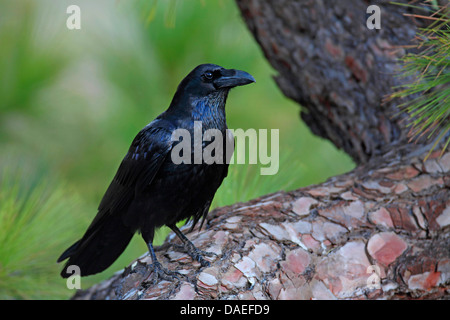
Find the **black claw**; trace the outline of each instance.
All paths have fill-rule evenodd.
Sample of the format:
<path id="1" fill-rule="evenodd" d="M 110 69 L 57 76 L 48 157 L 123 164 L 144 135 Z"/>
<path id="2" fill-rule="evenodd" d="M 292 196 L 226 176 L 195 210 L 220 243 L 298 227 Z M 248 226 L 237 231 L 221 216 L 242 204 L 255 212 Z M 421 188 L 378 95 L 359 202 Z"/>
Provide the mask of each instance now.
<path id="1" fill-rule="evenodd" d="M 180 278 L 181 274 L 175 271 L 171 271 L 163 267 L 156 257 L 153 246 L 151 242 L 148 243 L 149 253 L 152 259 L 152 272 L 148 275 L 144 281 L 144 282 L 148 282 L 150 277 L 154 277 L 152 284 L 155 285 L 158 281 L 158 279 L 166 280 L 168 281 L 172 281 L 176 280 L 181 281 Z"/>
<path id="2" fill-rule="evenodd" d="M 158 280 L 174 281 L 175 279 L 179 281 L 181 281 L 180 276 L 182 276 L 181 274 L 175 271 L 171 271 L 165 268 L 157 261 L 152 264 L 152 271 L 147 278 L 143 281 L 145 282 L 149 282 L 150 278 L 155 278 L 151 281 L 153 285 L 154 285 L 160 281 Z"/>
<path id="3" fill-rule="evenodd" d="M 211 257 L 213 256 L 217 256 L 216 254 L 212 252 L 208 252 L 200 250 L 197 248 L 195 246 L 176 226 L 170 226 L 172 229 L 182 241 L 183 242 L 183 246 L 186 251 L 190 257 L 194 260 L 199 262 L 200 263 L 202 267 L 208 267 L 212 264 L 209 261 L 205 260 L 203 256 L 207 256 Z"/>
<path id="4" fill-rule="evenodd" d="M 187 252 L 191 257 L 191 258 L 200 263 L 202 267 L 208 267 L 212 264 L 208 261 L 202 256 L 207 256 L 211 257 L 215 253 L 203 251 L 196 248 L 193 244 L 189 242 L 190 243 L 186 243 L 185 248 Z"/>

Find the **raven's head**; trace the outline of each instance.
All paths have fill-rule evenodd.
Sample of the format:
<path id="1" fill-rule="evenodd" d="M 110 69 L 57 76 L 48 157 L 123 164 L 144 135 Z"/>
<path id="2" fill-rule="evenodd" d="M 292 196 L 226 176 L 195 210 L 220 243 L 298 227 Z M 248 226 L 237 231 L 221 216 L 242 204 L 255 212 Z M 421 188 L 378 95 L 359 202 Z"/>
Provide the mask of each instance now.
<path id="1" fill-rule="evenodd" d="M 211 95 L 215 95 L 218 93 L 227 93 L 231 88 L 248 84 L 255 82 L 253 76 L 246 72 L 240 70 L 230 69 L 226 69 L 220 66 L 212 64 L 202 64 L 193 69 L 182 81 L 179 85 L 172 104 L 181 102 L 186 99 L 192 99 L 196 100 L 204 98 Z"/>

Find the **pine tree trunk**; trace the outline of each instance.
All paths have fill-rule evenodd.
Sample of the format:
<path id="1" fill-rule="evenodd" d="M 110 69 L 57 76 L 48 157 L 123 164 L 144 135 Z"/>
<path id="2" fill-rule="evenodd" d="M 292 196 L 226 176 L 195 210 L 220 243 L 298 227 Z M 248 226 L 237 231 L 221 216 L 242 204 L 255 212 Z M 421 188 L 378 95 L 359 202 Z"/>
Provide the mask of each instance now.
<path id="1" fill-rule="evenodd" d="M 393 75 L 398 65 L 396 60 L 406 52 L 404 48 L 415 35 L 418 22 L 404 15 L 406 8 L 383 1 L 376 2 L 381 9 L 381 30 L 371 30 L 366 27 L 367 2 L 354 0 L 330 1 L 305 1 L 236 0 L 244 19 L 268 60 L 278 73 L 275 79 L 283 93 L 301 105 L 301 117 L 315 134 L 330 140 L 349 154 L 359 166 L 352 172 L 332 178 L 322 184 L 299 189 L 293 192 L 280 192 L 245 203 L 217 209 L 208 214 L 205 230 L 192 232 L 188 236 L 198 248 L 216 253 L 216 257 L 210 258 L 211 267 L 202 268 L 176 247 L 180 242 L 172 235 L 156 252 L 162 264 L 186 274 L 186 279 L 174 282 L 162 281 L 154 286 L 142 282 L 149 274 L 150 258 L 144 257 L 107 281 L 77 294 L 75 298 L 86 299 L 271 299 L 448 298 L 450 279 L 450 151 L 439 157 L 440 149 L 423 162 L 430 148 L 430 142 L 408 143 L 408 130 L 405 125 L 406 117 L 396 109 L 398 102 L 383 99 L 402 81 Z"/>

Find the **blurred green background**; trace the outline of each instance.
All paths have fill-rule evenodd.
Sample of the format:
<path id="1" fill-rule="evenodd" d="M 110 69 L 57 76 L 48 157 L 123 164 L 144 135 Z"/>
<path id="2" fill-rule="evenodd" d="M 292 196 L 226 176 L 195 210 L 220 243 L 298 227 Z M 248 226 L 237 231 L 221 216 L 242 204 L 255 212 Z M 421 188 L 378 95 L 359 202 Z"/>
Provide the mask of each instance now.
<path id="1" fill-rule="evenodd" d="M 329 177 L 352 169 L 354 165 L 348 156 L 323 139 L 313 136 L 299 118 L 300 107 L 283 96 L 273 81 L 274 70 L 270 67 L 242 20 L 234 1 L 166 0 L 98 0 L 94 1 L 64 0 L 1 0 L 0 8 L 0 299 L 54 299 L 70 297 L 74 292 L 66 288 L 66 281 L 59 277 L 61 266 L 55 262 L 61 252 L 81 236 L 96 213 L 96 208 L 136 133 L 167 107 L 181 79 L 198 64 L 211 63 L 247 71 L 256 77 L 256 84 L 231 91 L 227 105 L 227 121 L 230 128 L 280 129 L 280 165 L 278 175 L 260 176 L 258 165 L 232 165 L 228 176 L 216 195 L 213 207 L 227 205 L 279 190 L 289 190 L 323 181 Z M 115 264 L 103 273 L 82 279 L 82 289 L 107 278 L 147 251 L 141 236 L 135 236 L 131 244 Z M 67 30 L 67 7 L 73 3 L 81 7 L 81 30 Z M 168 231 L 159 231 L 156 241 L 161 244 Z"/>

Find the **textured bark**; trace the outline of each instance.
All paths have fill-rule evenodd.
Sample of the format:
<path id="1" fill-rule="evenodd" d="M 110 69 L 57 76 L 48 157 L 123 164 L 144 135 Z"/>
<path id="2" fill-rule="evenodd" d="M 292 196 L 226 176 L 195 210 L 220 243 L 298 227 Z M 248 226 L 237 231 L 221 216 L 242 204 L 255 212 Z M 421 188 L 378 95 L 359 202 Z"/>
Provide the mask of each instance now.
<path id="1" fill-rule="evenodd" d="M 389 149 L 392 142 L 403 142 L 408 134 L 400 122 L 404 117 L 392 117 L 398 112 L 395 101 L 383 102 L 386 95 L 392 92 L 392 87 L 400 85 L 400 80 L 392 75 L 398 67 L 397 59 L 406 52 L 401 46 L 409 44 L 416 31 L 416 22 L 402 14 L 408 11 L 402 6 L 389 4 L 389 1 L 376 1 L 381 9 L 381 30 L 371 30 L 366 27 L 366 11 L 369 4 L 365 1 L 355 0 L 325 1 L 259 0 L 237 0 L 238 5 L 249 28 L 260 45 L 267 59 L 278 72 L 275 79 L 284 94 L 304 107 L 301 113 L 302 118 L 315 134 L 330 140 L 339 148 L 343 149 L 358 163 L 364 163 L 374 156 L 383 154 Z"/>
<path id="2" fill-rule="evenodd" d="M 214 210 L 208 215 L 206 230 L 192 232 L 188 236 L 198 248 L 218 254 L 210 259 L 211 267 L 202 268 L 179 248 L 180 241 L 172 235 L 164 245 L 157 249 L 157 257 L 164 265 L 185 275 L 180 281 L 162 281 L 153 286 L 143 281 L 149 276 L 149 257 L 145 256 L 107 281 L 77 294 L 76 299 L 306 299 L 447 298 L 450 280 L 450 176 L 450 152 L 440 159 L 433 156 L 423 164 L 421 157 L 393 155 L 380 166 L 377 162 L 364 165 L 347 174 L 335 177 L 320 185 L 312 186 L 291 192 L 280 192 L 248 202 Z M 367 282 L 380 277 L 380 288 L 371 288 Z M 372 269 L 380 272 L 372 276 Z"/>
<path id="3" fill-rule="evenodd" d="M 359 166 L 351 172 L 330 179 L 322 184 L 299 189 L 292 192 L 280 192 L 245 203 L 217 209 L 208 214 L 205 230 L 192 232 L 188 236 L 199 249 L 216 252 L 209 267 L 202 267 L 179 249 L 180 242 L 172 234 L 157 251 L 158 259 L 169 269 L 178 271 L 186 276 L 175 282 L 161 281 L 154 285 L 144 281 L 150 274 L 149 259 L 146 255 L 108 280 L 76 295 L 78 299 L 371 299 L 379 298 L 404 299 L 448 298 L 450 279 L 450 151 L 438 158 L 439 150 L 423 161 L 430 148 L 428 144 L 408 144 L 403 115 L 392 116 L 396 113 L 396 101 L 383 102 L 384 97 L 401 81 L 392 75 L 397 67 L 397 59 L 406 52 L 400 45 L 408 44 L 415 34 L 417 22 L 402 15 L 407 9 L 381 1 L 376 2 L 382 9 L 382 30 L 368 30 L 365 23 L 367 2 L 352 0 L 333 1 L 255 0 L 236 0 L 243 17 L 268 60 L 278 72 L 275 79 L 283 93 L 303 106 L 301 116 L 314 133 L 329 140 L 352 156 Z M 380 286 L 371 285 L 378 279 Z"/>

